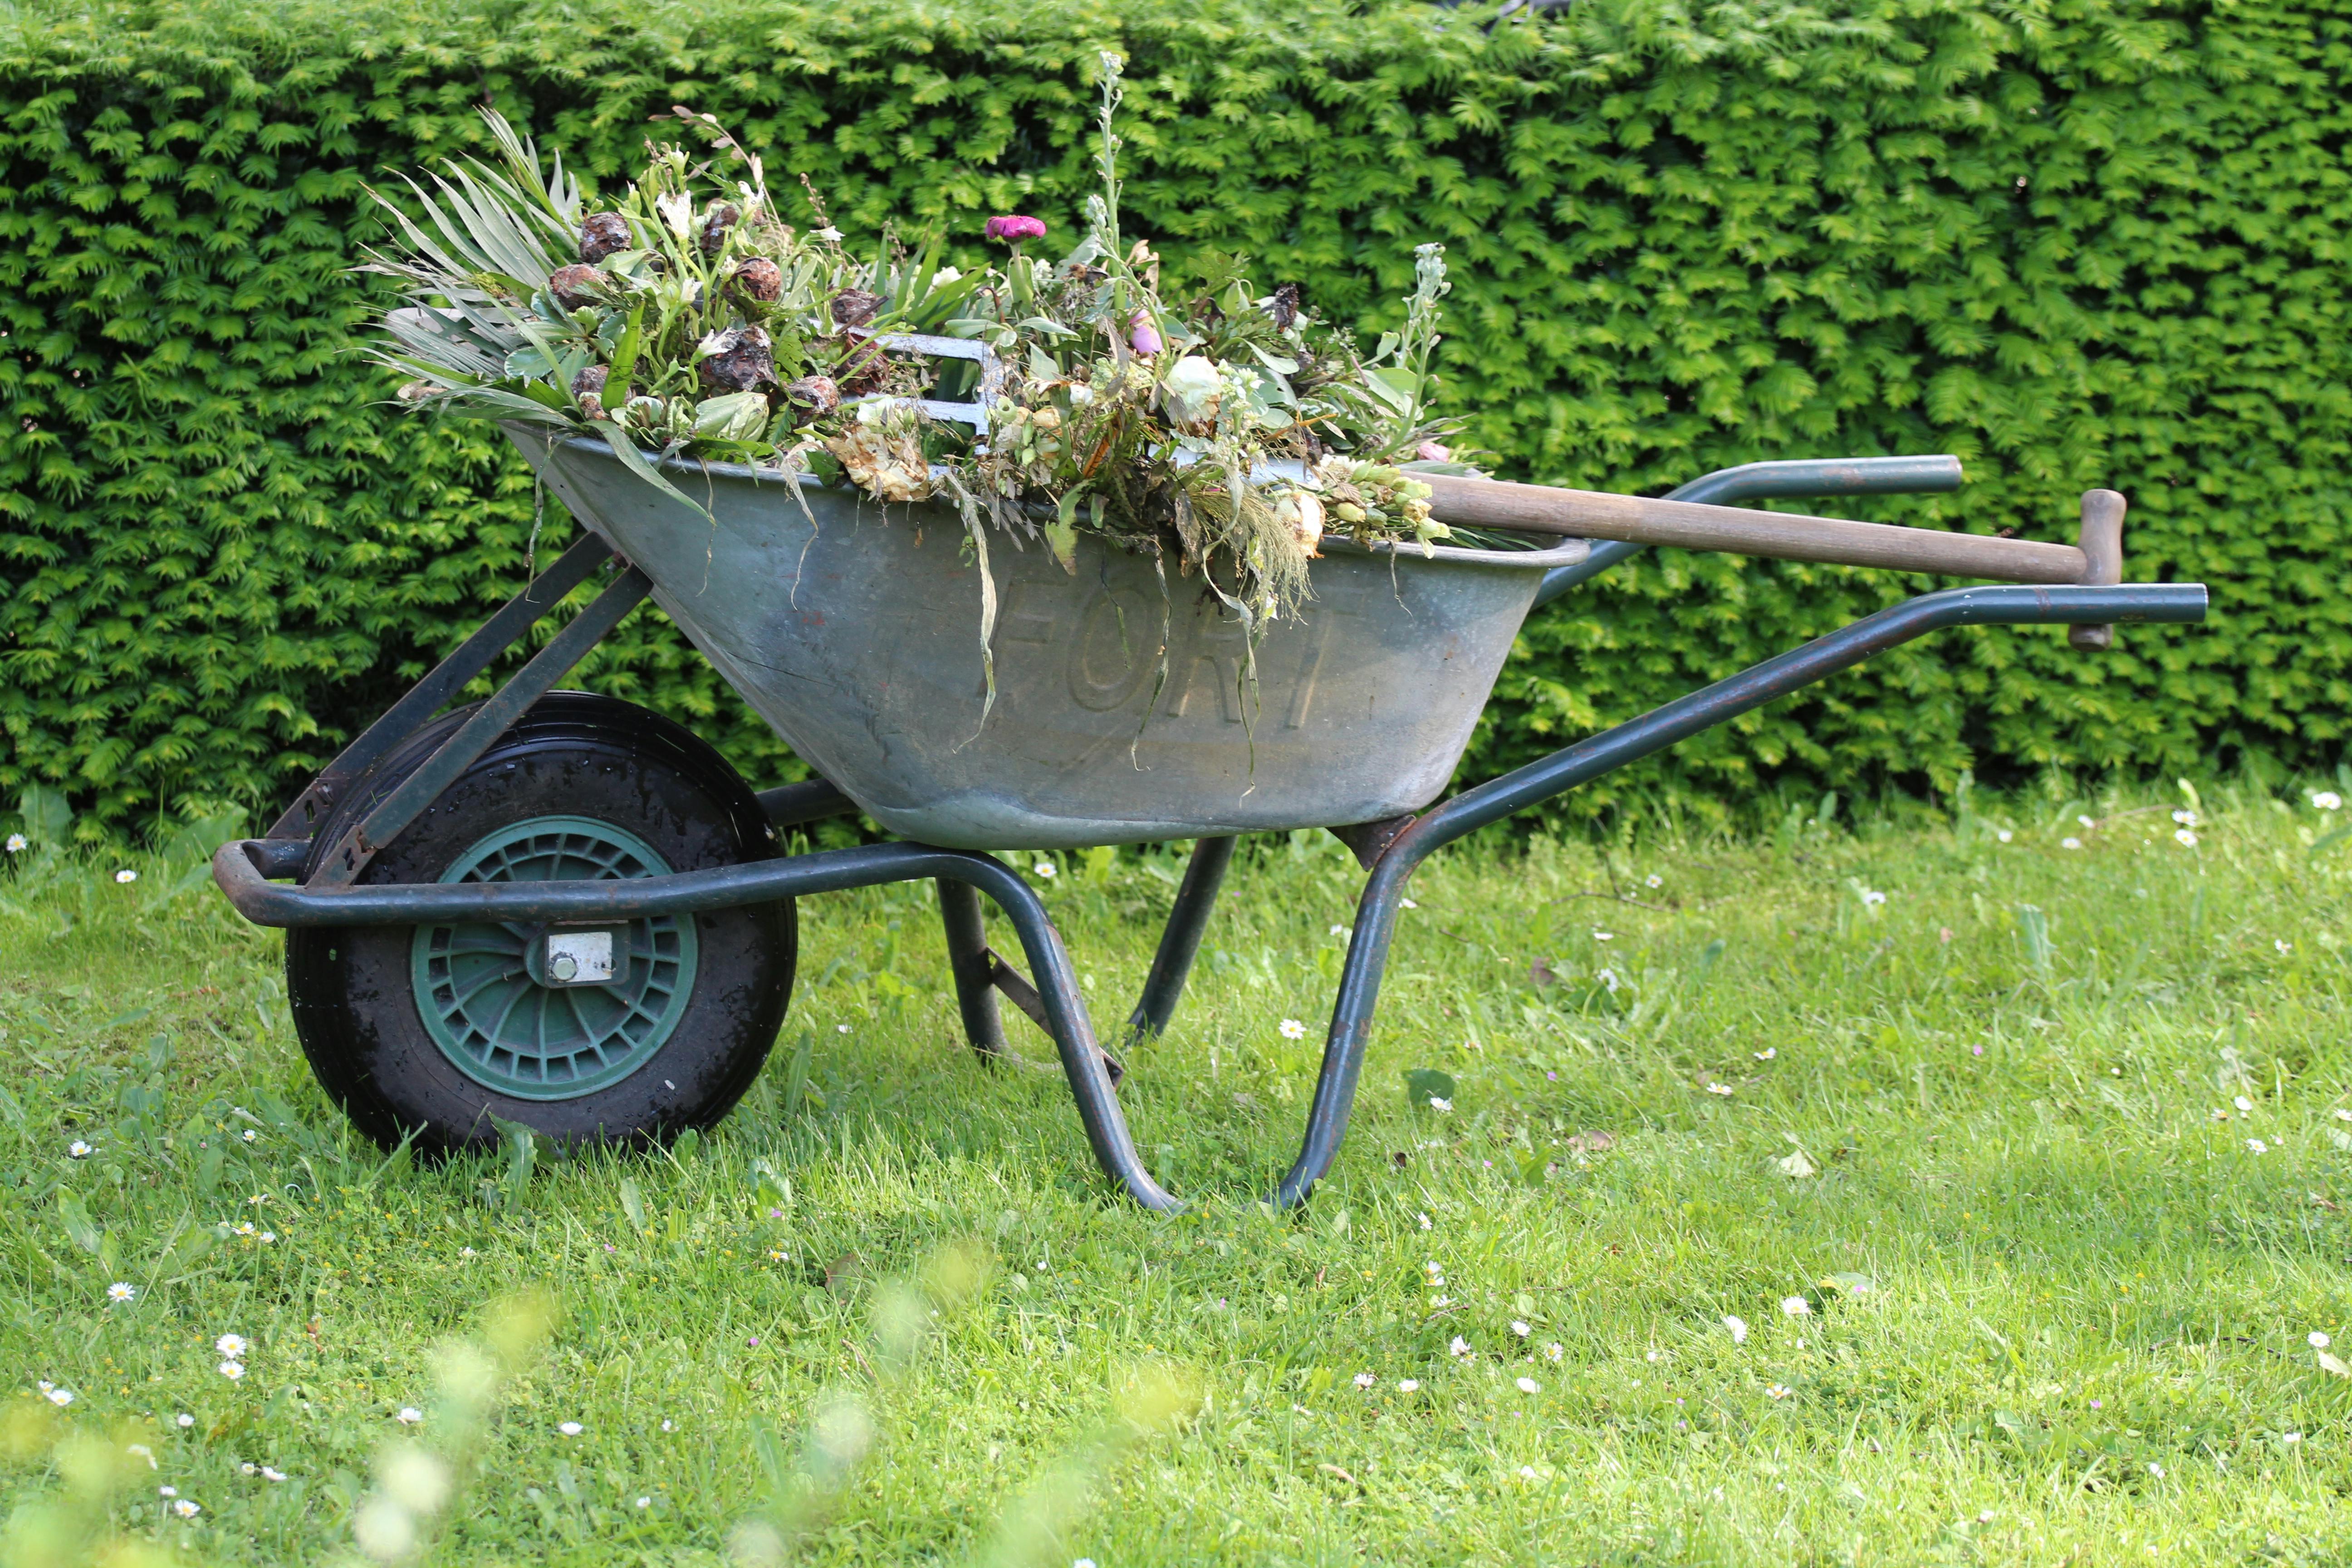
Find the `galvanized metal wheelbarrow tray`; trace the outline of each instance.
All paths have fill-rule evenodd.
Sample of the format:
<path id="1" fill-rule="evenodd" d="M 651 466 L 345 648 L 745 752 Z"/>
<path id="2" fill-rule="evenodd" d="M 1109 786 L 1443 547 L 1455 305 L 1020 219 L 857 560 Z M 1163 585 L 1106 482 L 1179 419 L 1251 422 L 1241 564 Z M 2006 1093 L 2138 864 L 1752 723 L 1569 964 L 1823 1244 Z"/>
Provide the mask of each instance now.
<path id="1" fill-rule="evenodd" d="M 1011 999 L 1054 1040 L 1097 1163 L 1131 1197 L 1154 1209 L 1179 1206 L 1141 1163 L 1115 1095 L 1119 1066 L 1100 1048 L 1061 937 L 1029 885 L 987 851 L 1186 838 L 1198 841 L 1127 1037 L 1158 1035 L 1171 1018 L 1239 833 L 1328 826 L 1370 872 L 1357 910 L 1301 1152 L 1272 1196 L 1301 1204 L 1337 1156 L 1350 1111 L 1401 897 L 1422 859 L 1460 837 L 1911 639 L 1953 626 L 2064 624 L 2079 648 L 2106 647 L 2114 623 L 2200 621 L 2208 598 L 2201 584 L 2122 584 L 2121 496 L 2090 491 L 2074 546 L 1734 510 L 1732 500 L 1954 489 L 1960 466 L 1949 457 L 1756 464 L 1704 476 L 1661 501 L 1449 478 L 1433 480 L 1441 519 L 1560 536 L 1549 549 L 1379 552 L 1335 547 L 1317 566 L 1304 626 L 1277 627 L 1258 648 L 1255 690 L 1243 679 L 1240 628 L 1198 582 L 1161 584 L 1150 562 L 1088 543 L 1072 574 L 1036 551 L 997 550 L 996 709 L 981 722 L 980 577 L 955 515 L 940 507 L 891 510 L 737 468 L 679 464 L 671 478 L 706 500 L 714 524 L 643 484 L 598 446 L 518 441 L 589 533 L 338 756 L 264 838 L 227 844 L 215 858 L 215 879 L 247 919 L 278 927 L 613 921 L 746 906 L 857 887 L 935 879 L 965 1030 L 984 1056 L 1005 1050 L 997 998 Z M 360 885 L 367 864 L 648 594 L 823 778 L 758 797 L 779 829 L 858 808 L 909 839 L 693 872 L 594 881 Z M 1648 542 L 2023 581 L 1923 595 L 1436 805 L 1525 615 Z M 598 597 L 336 844 L 313 847 L 310 835 L 338 797 L 608 560 L 618 571 Z M 978 891 L 1009 918 L 1029 963 L 1025 978 L 988 945 Z M 1157 681 L 1163 624 L 1170 676 Z"/>

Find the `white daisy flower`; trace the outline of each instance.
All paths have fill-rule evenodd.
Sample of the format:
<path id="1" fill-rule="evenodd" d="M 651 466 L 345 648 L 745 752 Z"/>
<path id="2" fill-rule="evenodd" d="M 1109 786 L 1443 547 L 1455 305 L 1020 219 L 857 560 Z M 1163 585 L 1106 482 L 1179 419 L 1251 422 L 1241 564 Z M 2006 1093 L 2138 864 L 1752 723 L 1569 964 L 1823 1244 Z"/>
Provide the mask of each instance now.
<path id="1" fill-rule="evenodd" d="M 1760 1061 L 1768 1061 L 1777 1058 L 1777 1047 L 1768 1047 L 1763 1051 L 1753 1053 L 1754 1059 Z"/>
<path id="2" fill-rule="evenodd" d="M 61 1387 L 44 1385 L 42 1393 L 53 1405 L 63 1407 L 71 1404 L 77 1395 L 70 1390 Z"/>
<path id="3" fill-rule="evenodd" d="M 218 1370 L 221 1374 L 233 1382 L 241 1380 L 246 1372 L 246 1367 L 242 1363 L 233 1360 L 225 1360 L 219 1365 Z"/>
<path id="4" fill-rule="evenodd" d="M 1450 1112 L 1454 1108 L 1453 1100 L 1433 1095 L 1428 1097 L 1427 1103 L 1433 1110 L 1442 1113 Z"/>
<path id="5" fill-rule="evenodd" d="M 1353 1380 L 1354 1385 L 1360 1389 L 1368 1390 L 1373 1387 L 1379 1380 L 1368 1371 L 1356 1374 Z"/>
<path id="6" fill-rule="evenodd" d="M 1532 1394 L 1540 1392 L 1540 1384 L 1533 1378 L 1522 1375 L 1516 1379 L 1516 1385 L 1521 1393 Z"/>
<path id="7" fill-rule="evenodd" d="M 1614 936 L 1613 932 L 1595 929 L 1591 932 L 1592 939 L 1601 942 L 1608 942 L 1613 940 Z"/>
<path id="8" fill-rule="evenodd" d="M 260 1468 L 260 1474 L 267 1479 L 272 1482 L 282 1482 L 289 1479 L 288 1475 L 264 1464 Z"/>
<path id="9" fill-rule="evenodd" d="M 1425 1213 L 1416 1213 L 1420 1230 L 1428 1231 L 1433 1228 L 1433 1223 L 1429 1215 Z"/>
<path id="10" fill-rule="evenodd" d="M 2150 1461 L 2147 1465 L 2147 1471 L 2151 1477 L 2161 1479 L 2168 1473 L 2159 1462 Z"/>
<path id="11" fill-rule="evenodd" d="M 2312 794 L 2311 802 L 2315 808 L 2324 811 L 2335 811 L 2341 808 L 2342 801 L 2340 795 L 2331 791 L 2322 791 Z M 10 848 L 14 850 L 22 847 L 23 841 L 20 835 L 11 838 Z"/>
<path id="12" fill-rule="evenodd" d="M 2300 1443 L 2303 1439 L 2303 1433 L 2299 1431 L 2291 1431 L 2281 1434 L 2281 1439 L 2283 1443 L 2290 1445 Z"/>
<path id="13" fill-rule="evenodd" d="M 1882 906 L 1886 902 L 1888 895 L 1885 891 L 1864 889 L 1861 894 L 1862 901 L 1867 906 L 1872 907 Z"/>
<path id="14" fill-rule="evenodd" d="M 1450 1342 L 1449 1353 L 1457 1358 L 1472 1354 L 1472 1350 L 1465 1338 L 1457 1335 Z"/>
<path id="15" fill-rule="evenodd" d="M 175 1425 L 184 1429 L 193 1427 L 194 1421 L 193 1415 L 186 1413 L 180 1413 L 174 1416 Z"/>
<path id="16" fill-rule="evenodd" d="M 1556 1342 L 1546 1345 L 1543 1352 L 1547 1360 L 1556 1363 L 1560 1362 L 1564 1355 L 1564 1346 Z"/>
<path id="17" fill-rule="evenodd" d="M 1407 1378 L 1400 1381 L 1397 1385 L 1398 1389 L 1401 1393 L 1410 1394 L 1418 1391 L 1421 1385 L 1418 1380 Z"/>
<path id="18" fill-rule="evenodd" d="M 2080 850 L 2083 847 L 2083 843 L 2078 837 L 2069 837 L 2061 840 L 2061 849 L 2073 850 Z"/>
<path id="19" fill-rule="evenodd" d="M 2307 1343 L 2315 1349 L 2328 1349 L 2332 1342 L 2330 1336 L 2324 1331 L 2315 1331 L 2307 1335 Z"/>
<path id="20" fill-rule="evenodd" d="M 1720 1096 L 1732 1096 L 1735 1092 L 1733 1087 L 1720 1082 L 1713 1082 L 1706 1086 L 1707 1092 Z"/>
<path id="21" fill-rule="evenodd" d="M 1748 1335 L 1748 1326 L 1743 1320 L 1736 1316 L 1727 1315 L 1722 1320 L 1736 1343 L 1743 1343 Z"/>
<path id="22" fill-rule="evenodd" d="M 1350 934 L 1349 927 L 1335 924 L 1329 927 L 1328 934 L 1332 937 L 1346 938 Z"/>
<path id="23" fill-rule="evenodd" d="M 2192 831 L 2184 827 L 2176 830 L 2173 836 L 2178 843 L 2184 847 L 2195 847 L 2199 842 L 2198 836 Z"/>
<path id="24" fill-rule="evenodd" d="M 1400 901 L 1402 909 L 1414 910 L 1419 908 L 1417 902 L 1410 899 L 1404 899 Z"/>
<path id="25" fill-rule="evenodd" d="M 157 1489 L 159 1496 L 167 1499 L 174 1498 L 178 1496 L 177 1488 L 168 1485 L 160 1485 Z"/>
<path id="26" fill-rule="evenodd" d="M 575 1421 L 566 1421 L 560 1424 L 557 1429 L 562 1435 L 568 1436 L 576 1436 L 581 1435 L 584 1429 L 582 1423 Z"/>
<path id="27" fill-rule="evenodd" d="M 179 1499 L 172 1503 L 173 1511 L 184 1519 L 192 1519 L 201 1512 L 201 1506 L 190 1500 Z"/>
<path id="28" fill-rule="evenodd" d="M 2257 1155 L 2268 1152 L 2268 1144 L 2261 1138 L 2250 1138 L 2245 1141 L 2245 1145 L 2250 1152 Z"/>
<path id="29" fill-rule="evenodd" d="M 1302 1021 L 1289 1018 L 1281 1020 L 1277 1029 L 1283 1037 L 1294 1040 L 1303 1038 L 1307 1029 Z"/>
<path id="30" fill-rule="evenodd" d="M 1654 872 L 1644 879 L 1644 885 L 1651 889 L 1656 889 L 1663 887 L 1663 877 Z"/>
<path id="31" fill-rule="evenodd" d="M 650 1497 L 641 1496 L 635 1500 L 635 1507 L 641 1510 L 649 1508 L 651 1500 Z"/>
<path id="32" fill-rule="evenodd" d="M 1811 1314 L 1812 1310 L 1806 1299 L 1801 1296 L 1791 1295 L 1781 1300 L 1780 1306 L 1784 1315 L 1794 1317 Z"/>
<path id="33" fill-rule="evenodd" d="M 424 1418 L 422 1412 L 415 1406 L 404 1406 L 397 1411 L 394 1418 L 403 1425 L 414 1425 L 420 1424 Z"/>
<path id="34" fill-rule="evenodd" d="M 1528 1337 L 1531 1332 L 1531 1328 L 1529 1324 L 1522 1321 L 1514 1320 L 1509 1326 L 1516 1336 L 1522 1338 Z"/>
<path id="35" fill-rule="evenodd" d="M 2095 829 L 2097 826 L 2096 820 L 2086 815 L 2078 815 L 2077 821 L 2079 826 L 2087 830 Z"/>
<path id="36" fill-rule="evenodd" d="M 1052 861 L 1039 860 L 1034 864 L 1034 870 L 1038 877 L 1048 879 L 1053 879 L 1057 873 L 1057 869 Z"/>
<path id="37" fill-rule="evenodd" d="M 86 1158 L 95 1152 L 94 1147 L 83 1141 L 78 1139 L 68 1143 L 68 1152 L 69 1158 L 79 1160 Z"/>
<path id="38" fill-rule="evenodd" d="M 250 1348 L 249 1343 L 243 1336 L 232 1332 L 221 1335 L 215 1342 L 215 1349 L 224 1358 L 236 1359 L 243 1357 Z"/>
<path id="39" fill-rule="evenodd" d="M 132 1443 L 126 1445 L 126 1452 L 135 1457 L 146 1459 L 152 1470 L 159 1468 L 152 1448 L 146 1444 Z"/>
<path id="40" fill-rule="evenodd" d="M 1996 837 L 1999 843 L 2007 844 L 2012 842 L 2013 833 L 2010 830 L 2005 828 L 1996 829 Z"/>
<path id="41" fill-rule="evenodd" d="M 110 1302 L 122 1303 L 133 1300 L 137 1294 L 135 1287 L 127 1282 L 118 1281 L 109 1285 L 106 1294 Z"/>
<path id="42" fill-rule="evenodd" d="M 2233 1098 L 2233 1103 L 2237 1110 L 2242 1112 L 2251 1112 L 2254 1108 L 2252 1100 L 2246 1096 L 2241 1095 Z"/>
<path id="43" fill-rule="evenodd" d="M 1595 979 L 1613 996 L 1619 990 L 1622 983 L 1612 969 L 1605 967 L 1596 972 Z"/>
<path id="44" fill-rule="evenodd" d="M 1538 1479 L 1538 1472 L 1531 1466 L 1522 1466 L 1518 1472 L 1519 1477 L 1526 1480 L 1534 1480 Z"/>
<path id="45" fill-rule="evenodd" d="M 23 833 L 14 833 L 9 835 L 5 842 L 6 851 L 13 854 L 21 852 L 27 847 L 27 839 Z"/>
<path id="46" fill-rule="evenodd" d="M 126 885 L 136 882 L 139 873 L 135 870 L 125 868 L 117 871 L 114 875 L 114 880 L 119 885 Z"/>
<path id="47" fill-rule="evenodd" d="M 2193 810 L 2177 809 L 2170 814 L 2172 821 L 2183 826 L 2192 827 L 2199 825 L 2200 819 Z"/>
<path id="48" fill-rule="evenodd" d="M 244 1131 L 241 1135 L 242 1141 L 248 1144 L 257 1142 L 258 1134 L 256 1131 L 248 1129 Z"/>
<path id="49" fill-rule="evenodd" d="M 1788 1397 L 1791 1391 L 1785 1385 L 1776 1382 L 1769 1385 L 1765 1391 L 1769 1397 L 1777 1400 Z"/>

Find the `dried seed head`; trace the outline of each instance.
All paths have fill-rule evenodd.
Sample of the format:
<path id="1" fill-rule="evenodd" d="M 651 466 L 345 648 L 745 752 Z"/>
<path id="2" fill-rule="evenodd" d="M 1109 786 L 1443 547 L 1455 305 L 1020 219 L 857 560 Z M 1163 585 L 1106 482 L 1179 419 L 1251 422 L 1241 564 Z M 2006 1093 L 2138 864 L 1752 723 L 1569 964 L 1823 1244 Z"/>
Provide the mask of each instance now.
<path id="1" fill-rule="evenodd" d="M 604 418 L 603 396 L 610 374 L 609 368 L 602 365 L 588 365 L 577 374 L 572 383 L 571 391 L 583 410 L 593 418 Z"/>
<path id="2" fill-rule="evenodd" d="M 583 264 L 571 264 L 555 270 L 550 277 L 549 290 L 559 304 L 567 310 L 575 310 L 595 303 L 605 278 L 596 268 Z"/>
<path id="3" fill-rule="evenodd" d="M 782 282 L 781 271 L 776 263 L 765 258 L 752 258 L 742 262 L 733 270 L 732 280 L 735 289 L 745 298 L 761 302 L 771 302 L 779 298 Z"/>
<path id="4" fill-rule="evenodd" d="M 1294 325 L 1300 312 L 1300 291 L 1297 284 L 1286 284 L 1277 288 L 1273 294 L 1272 316 L 1278 329 L 1286 331 Z"/>
<path id="5" fill-rule="evenodd" d="M 699 239 L 700 249 L 707 255 L 715 255 L 723 247 L 729 234 L 741 218 L 740 210 L 734 204 L 721 203 L 711 207 L 705 217 Z"/>
<path id="6" fill-rule="evenodd" d="M 848 289 L 839 292 L 833 300 L 831 309 L 835 322 L 845 328 L 861 326 L 874 319 L 882 303 L 881 296 L 866 290 Z"/>
<path id="7" fill-rule="evenodd" d="M 590 215 L 583 220 L 579 247 L 581 261 L 593 264 L 633 246 L 633 236 L 625 217 L 615 212 L 600 212 Z"/>
<path id="8" fill-rule="evenodd" d="M 701 361 L 698 371 L 705 385 L 716 392 L 748 392 L 774 380 L 772 353 L 770 337 L 762 328 L 753 325 L 732 330 L 726 335 L 731 341 L 719 352 Z"/>
<path id="9" fill-rule="evenodd" d="M 840 405 L 841 396 L 838 387 L 831 378 L 821 375 L 809 375 L 787 384 L 782 389 L 783 398 L 795 408 L 812 417 L 821 417 L 835 411 Z"/>

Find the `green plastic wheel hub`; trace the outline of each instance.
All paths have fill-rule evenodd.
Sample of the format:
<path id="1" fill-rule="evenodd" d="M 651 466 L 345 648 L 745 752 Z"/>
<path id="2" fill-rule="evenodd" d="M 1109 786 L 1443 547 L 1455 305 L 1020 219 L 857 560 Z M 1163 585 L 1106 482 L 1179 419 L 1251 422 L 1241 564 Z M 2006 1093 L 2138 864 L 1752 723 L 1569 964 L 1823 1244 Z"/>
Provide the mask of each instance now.
<path id="1" fill-rule="evenodd" d="M 625 958 L 607 984 L 546 985 L 534 977 L 535 952 L 544 931 L 529 923 L 438 924 L 417 927 L 411 957 L 414 994 L 425 1027 L 449 1061 L 477 1084 L 519 1100 L 561 1100 L 577 1098 L 614 1084 L 644 1066 L 667 1042 L 687 1009 L 696 977 L 698 949 L 692 917 L 661 915 L 625 922 Z M 441 882 L 608 879 L 669 874 L 672 867 L 645 841 L 610 824 L 578 816 L 548 815 L 499 828 L 475 844 L 441 876 Z"/>

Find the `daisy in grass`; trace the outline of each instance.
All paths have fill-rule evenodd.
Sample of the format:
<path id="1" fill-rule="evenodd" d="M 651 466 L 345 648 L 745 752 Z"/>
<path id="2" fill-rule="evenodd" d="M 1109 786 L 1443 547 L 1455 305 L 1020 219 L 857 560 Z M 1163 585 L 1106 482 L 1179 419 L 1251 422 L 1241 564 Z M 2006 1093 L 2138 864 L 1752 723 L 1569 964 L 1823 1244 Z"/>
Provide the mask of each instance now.
<path id="1" fill-rule="evenodd" d="M 1295 1040 L 1303 1038 L 1307 1033 L 1306 1026 L 1300 1020 L 1286 1018 L 1281 1021 L 1277 1029 L 1284 1038 Z"/>
<path id="2" fill-rule="evenodd" d="M 110 1303 L 126 1303 L 134 1300 L 137 1294 L 136 1288 L 127 1282 L 118 1281 L 109 1285 L 106 1294 Z"/>
<path id="3" fill-rule="evenodd" d="M 1540 1384 L 1537 1380 L 1524 1375 L 1516 1378 L 1516 1385 L 1519 1391 L 1525 1394 L 1532 1394 L 1540 1392 Z"/>

